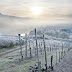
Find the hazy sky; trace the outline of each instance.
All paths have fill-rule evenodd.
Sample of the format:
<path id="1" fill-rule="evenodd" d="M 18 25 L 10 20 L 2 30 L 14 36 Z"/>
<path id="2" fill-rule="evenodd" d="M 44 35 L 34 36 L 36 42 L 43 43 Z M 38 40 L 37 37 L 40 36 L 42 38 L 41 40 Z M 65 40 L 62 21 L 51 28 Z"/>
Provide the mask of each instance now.
<path id="1" fill-rule="evenodd" d="M 72 20 L 72 0 L 0 0 L 0 13 L 7 15 L 20 17 L 24 17 L 31 18 L 31 21 L 29 21 L 29 23 L 28 22 L 26 20 L 25 24 L 27 22 L 28 24 L 27 25 L 29 24 L 29 26 L 31 24 L 32 27 L 33 23 L 36 23 L 34 24 L 38 23 L 37 26 L 40 25 L 40 26 L 44 24 L 44 25 L 47 24 L 49 25 L 49 23 L 53 22 L 57 23 L 61 24 L 59 23 L 63 23 L 66 24 L 64 23 L 69 24 L 67 23 L 72 24 L 71 18 Z M 55 19 L 56 19 L 56 20 L 52 22 L 52 21 L 50 20 L 53 19 L 51 20 Z M 32 20 L 33 18 L 34 20 L 33 22 Z M 7 25 L 6 27 L 3 29 L 6 29 Z M 50 21 L 50 22 L 48 21 L 49 19 Z M 1 29 L 1 24 L 0 27 Z M 16 31 L 15 29 L 14 31 Z M 57 21 L 58 20 L 60 21 Z M 12 27 L 12 24 L 11 25 Z M 35 25 L 34 26 L 35 28 Z M 8 32 L 8 29 L 7 30 Z"/>
<path id="2" fill-rule="evenodd" d="M 47 17 L 45 18 L 49 17 L 47 18 L 56 17 L 54 16 L 60 17 L 58 16 L 63 17 L 70 16 L 71 15 L 72 17 L 72 0 L 0 0 L 0 12 L 4 14 L 16 16 L 25 17 L 33 17 L 31 10 L 32 8 L 38 6 L 36 7 L 41 7 L 42 11 L 41 16 L 40 14 L 41 18 L 43 17 Z"/>

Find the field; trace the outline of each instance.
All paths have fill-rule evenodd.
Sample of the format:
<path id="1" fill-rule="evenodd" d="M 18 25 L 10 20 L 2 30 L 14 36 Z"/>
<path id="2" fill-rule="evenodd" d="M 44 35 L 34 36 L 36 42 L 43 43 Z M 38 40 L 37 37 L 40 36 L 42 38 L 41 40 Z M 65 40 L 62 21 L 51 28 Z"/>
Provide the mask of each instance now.
<path id="1" fill-rule="evenodd" d="M 30 40 L 30 46 L 29 43 L 29 39 L 27 42 L 27 58 L 26 55 L 26 46 L 25 42 L 24 45 L 22 47 L 22 51 L 23 59 L 21 59 L 21 49 L 16 50 L 12 52 L 5 54 L 0 57 L 0 72 L 29 72 L 29 70 L 30 66 L 34 66 L 35 64 L 39 65 L 37 64 L 38 60 L 37 62 L 37 56 L 35 54 L 35 49 L 36 47 L 35 40 L 33 39 Z M 51 64 L 51 57 L 53 54 L 53 66 L 55 66 L 58 62 L 59 64 L 59 51 L 60 53 L 60 58 L 62 58 L 66 53 L 67 55 L 68 49 L 68 42 L 55 40 L 51 39 L 45 39 L 45 43 L 47 55 L 47 63 L 49 67 Z M 39 61 L 41 61 L 41 67 L 45 68 L 45 55 L 44 50 L 43 39 L 38 39 L 38 47 L 39 57 Z M 31 51 L 32 57 L 30 57 L 30 51 L 29 47 L 31 47 Z M 62 49 L 63 46 L 63 56 L 61 55 Z M 20 48 L 18 47 L 14 49 Z"/>

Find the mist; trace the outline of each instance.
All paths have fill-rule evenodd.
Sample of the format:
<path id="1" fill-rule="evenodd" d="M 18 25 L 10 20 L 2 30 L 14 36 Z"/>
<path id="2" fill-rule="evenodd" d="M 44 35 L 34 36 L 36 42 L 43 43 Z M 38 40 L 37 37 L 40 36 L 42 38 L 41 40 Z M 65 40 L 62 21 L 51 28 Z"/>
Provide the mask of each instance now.
<path id="1" fill-rule="evenodd" d="M 54 28 L 56 29 L 65 28 L 72 28 L 72 21 L 69 19 L 43 19 L 45 20 L 41 19 L 34 19 L 25 17 L 21 18 L 19 17 L 9 16 L 1 14 L 0 15 L 0 33 L 11 34 L 17 35 L 19 33 L 24 34 L 22 33 L 27 33 L 34 29 L 35 28 L 46 27 L 46 26 L 51 29 L 55 29 Z"/>

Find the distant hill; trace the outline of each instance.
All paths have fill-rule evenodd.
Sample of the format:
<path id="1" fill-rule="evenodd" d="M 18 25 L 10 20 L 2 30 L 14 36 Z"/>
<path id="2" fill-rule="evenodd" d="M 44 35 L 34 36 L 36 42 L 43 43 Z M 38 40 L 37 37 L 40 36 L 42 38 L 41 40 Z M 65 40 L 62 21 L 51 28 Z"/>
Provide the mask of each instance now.
<path id="1" fill-rule="evenodd" d="M 0 14 L 0 18 L 5 17 L 3 18 L 8 18 L 19 19 L 31 19 L 28 17 L 19 17 L 13 16 L 5 15 L 1 13 Z"/>
<path id="2" fill-rule="evenodd" d="M 13 34 L 20 33 L 22 33 L 28 31 L 28 30 L 30 26 L 28 26 L 28 22 L 32 19 L 28 17 L 19 17 L 6 15 L 0 13 L 0 32 L 2 33 L 6 33 L 4 32 Z M 28 28 L 27 29 L 27 27 L 28 27 Z M 11 32 L 12 32 L 13 33 L 11 33 Z"/>
<path id="3" fill-rule="evenodd" d="M 63 29 L 60 31 L 64 31 L 70 34 L 72 34 L 72 29 Z"/>

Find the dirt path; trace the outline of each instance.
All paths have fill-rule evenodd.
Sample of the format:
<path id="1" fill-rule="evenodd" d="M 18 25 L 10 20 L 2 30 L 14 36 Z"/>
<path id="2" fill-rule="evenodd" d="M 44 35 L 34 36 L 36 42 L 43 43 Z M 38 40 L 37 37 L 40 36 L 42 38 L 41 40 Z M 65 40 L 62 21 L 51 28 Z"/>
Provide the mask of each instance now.
<path id="1" fill-rule="evenodd" d="M 0 53 L 0 57 L 2 57 L 7 54 L 18 50 L 21 48 L 19 47 L 13 49 Z"/>
<path id="2" fill-rule="evenodd" d="M 51 72 L 72 72 L 72 49 L 66 54 L 68 55 L 64 55 L 66 56 L 61 60 L 61 62 L 57 64 L 54 68 L 54 71 Z"/>

